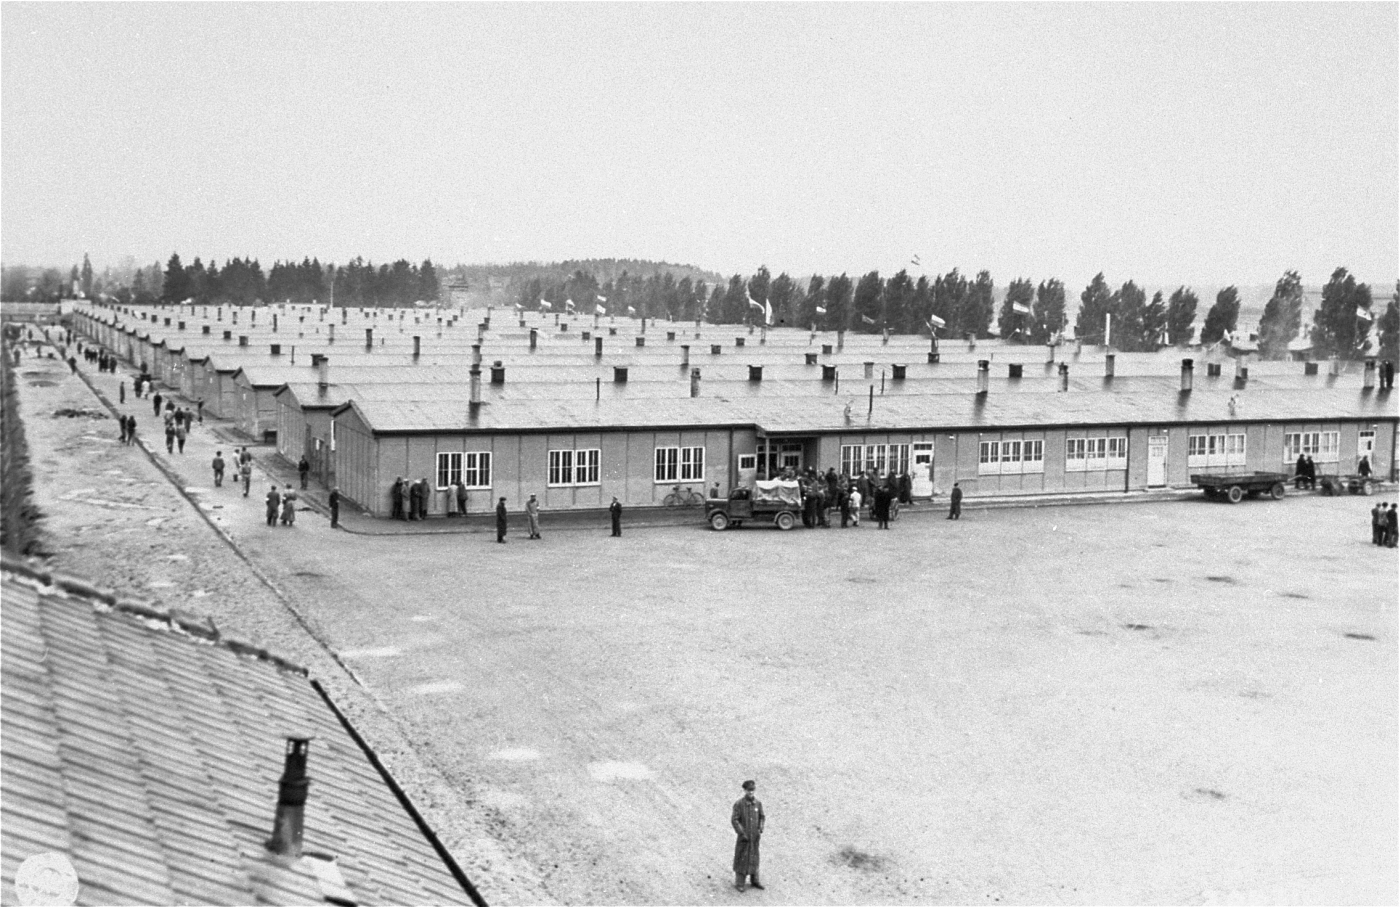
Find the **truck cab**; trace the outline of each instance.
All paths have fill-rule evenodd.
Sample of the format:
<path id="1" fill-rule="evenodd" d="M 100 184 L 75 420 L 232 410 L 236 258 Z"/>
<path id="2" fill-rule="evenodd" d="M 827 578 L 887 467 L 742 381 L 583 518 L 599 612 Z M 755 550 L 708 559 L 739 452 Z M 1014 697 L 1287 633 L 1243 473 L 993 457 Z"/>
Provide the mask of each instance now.
<path id="1" fill-rule="evenodd" d="M 721 531 L 730 527 L 741 527 L 745 522 L 766 521 L 785 531 L 794 527 L 799 519 L 802 505 L 801 485 L 796 481 L 772 480 L 756 480 L 752 487 L 734 488 L 727 499 L 711 499 L 707 501 L 706 520 L 714 530 Z"/>

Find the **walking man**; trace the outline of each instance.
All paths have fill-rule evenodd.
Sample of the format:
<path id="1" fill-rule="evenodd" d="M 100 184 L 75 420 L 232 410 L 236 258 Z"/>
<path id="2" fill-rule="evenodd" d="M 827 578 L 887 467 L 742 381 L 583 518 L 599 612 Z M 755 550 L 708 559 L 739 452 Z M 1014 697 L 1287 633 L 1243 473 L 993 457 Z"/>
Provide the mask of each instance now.
<path id="1" fill-rule="evenodd" d="M 1400 515 L 1397 514 L 1397 505 L 1392 503 L 1385 516 L 1386 522 L 1386 533 L 1385 546 L 1392 548 L 1397 547 L 1397 538 L 1400 533 Z"/>
<path id="2" fill-rule="evenodd" d="M 163 399 L 161 394 L 158 392 L 152 397 L 153 407 L 153 414 L 158 417 L 160 416 L 161 404 Z"/>
<path id="3" fill-rule="evenodd" d="M 275 527 L 277 520 L 281 499 L 277 487 L 272 485 L 266 497 L 266 523 L 268 527 Z"/>
<path id="4" fill-rule="evenodd" d="M 621 537 L 622 533 L 621 528 L 621 522 L 622 506 L 616 496 L 613 496 L 609 509 L 611 524 L 611 537 Z"/>
<path id="5" fill-rule="evenodd" d="M 391 513 L 391 518 L 402 520 L 406 519 L 404 508 L 404 485 L 402 477 L 397 477 L 391 489 L 391 500 L 392 504 Z"/>
<path id="6" fill-rule="evenodd" d="M 496 509 L 496 521 L 497 543 L 506 543 L 507 521 L 506 497 L 500 497 Z"/>
<path id="7" fill-rule="evenodd" d="M 467 490 L 464 482 L 459 481 L 455 486 L 455 490 L 457 506 L 457 511 L 459 515 L 465 517 L 467 510 Z"/>
<path id="8" fill-rule="evenodd" d="M 252 470 L 251 466 L 251 462 L 245 459 L 240 463 L 240 473 L 243 484 L 243 497 L 249 497 Z"/>
<path id="9" fill-rule="evenodd" d="M 328 497 L 328 501 L 331 517 L 330 527 L 333 529 L 338 528 L 338 522 L 340 495 L 338 491 L 338 487 L 332 487 Z"/>
<path id="10" fill-rule="evenodd" d="M 954 520 L 959 520 L 961 511 L 961 502 L 963 495 L 958 482 L 955 482 L 950 495 L 950 510 L 947 519 Z"/>
<path id="11" fill-rule="evenodd" d="M 289 483 L 285 488 L 282 499 L 282 507 L 281 520 L 282 524 L 289 527 L 294 525 L 295 521 L 295 503 L 297 499 L 297 494 Z"/>
<path id="12" fill-rule="evenodd" d="M 223 460 L 221 451 L 217 451 L 212 463 L 215 487 L 221 487 L 224 476 L 225 468 L 225 461 Z"/>
<path id="13" fill-rule="evenodd" d="M 303 455 L 298 464 L 298 471 L 300 479 L 300 486 L 302 490 L 306 490 L 308 486 L 308 478 L 310 465 L 305 455 Z"/>
<path id="14" fill-rule="evenodd" d="M 1383 545 L 1385 534 L 1385 520 L 1386 510 L 1385 505 L 1378 503 L 1373 508 L 1371 512 L 1372 544 L 1378 546 Z"/>
<path id="15" fill-rule="evenodd" d="M 535 494 L 531 492 L 526 505 L 526 510 L 529 532 L 528 538 L 533 539 L 540 539 L 539 526 L 539 505 Z"/>
<path id="16" fill-rule="evenodd" d="M 119 403 L 124 404 L 126 395 L 125 382 L 123 379 L 119 384 Z"/>
<path id="17" fill-rule="evenodd" d="M 731 824 L 737 835 L 733 863 L 736 889 L 743 891 L 746 887 L 746 880 L 755 888 L 764 890 L 759 878 L 760 841 L 765 819 L 761 802 L 755 799 L 756 782 L 747 779 L 742 786 L 745 793 L 732 807 Z"/>

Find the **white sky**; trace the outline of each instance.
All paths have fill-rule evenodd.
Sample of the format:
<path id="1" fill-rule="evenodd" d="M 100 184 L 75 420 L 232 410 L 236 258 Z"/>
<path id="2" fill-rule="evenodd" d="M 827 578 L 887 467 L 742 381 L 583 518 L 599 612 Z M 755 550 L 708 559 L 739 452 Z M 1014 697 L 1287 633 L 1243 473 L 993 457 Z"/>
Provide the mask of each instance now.
<path id="1" fill-rule="evenodd" d="M 6 263 L 72 265 L 87 251 L 97 267 L 131 253 L 143 261 L 231 257 L 395 260 L 431 258 L 442 263 L 637 256 L 733 272 L 895 272 L 918 253 L 927 272 L 989 269 L 995 280 L 1062 278 L 1073 297 L 1099 269 L 1114 283 L 1270 284 L 1290 267 L 1318 285 L 1340 264 L 1387 297 L 1399 272 L 1397 157 L 1400 72 L 1396 3 L 1346 4 L 558 4 L 5 4 L 0 7 L 0 254 Z"/>

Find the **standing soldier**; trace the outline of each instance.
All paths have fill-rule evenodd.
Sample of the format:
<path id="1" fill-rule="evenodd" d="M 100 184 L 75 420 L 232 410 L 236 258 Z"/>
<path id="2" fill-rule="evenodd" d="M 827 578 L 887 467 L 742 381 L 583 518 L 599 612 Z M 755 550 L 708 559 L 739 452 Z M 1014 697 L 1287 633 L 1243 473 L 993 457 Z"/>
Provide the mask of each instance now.
<path id="1" fill-rule="evenodd" d="M 119 403 L 124 404 L 126 395 L 125 382 L 123 379 L 119 384 Z"/>
<path id="2" fill-rule="evenodd" d="M 330 525 L 332 529 L 338 528 L 338 521 L 340 496 L 338 491 L 338 487 L 332 487 L 328 497 L 328 501 L 331 517 L 331 521 Z"/>
<path id="3" fill-rule="evenodd" d="M 612 537 L 621 537 L 622 533 L 621 528 L 621 522 L 622 506 L 616 496 L 613 496 L 609 509 L 611 521 Z"/>
<path id="4" fill-rule="evenodd" d="M 397 477 L 391 489 L 391 499 L 392 505 L 391 514 L 391 518 L 401 520 L 406 519 L 404 508 L 404 485 L 402 477 Z"/>
<path id="5" fill-rule="evenodd" d="M 252 469 L 250 460 L 241 458 L 240 469 L 240 473 L 243 484 L 243 497 L 249 497 Z"/>
<path id="6" fill-rule="evenodd" d="M 1372 534 L 1373 545 L 1381 546 L 1385 543 L 1386 528 L 1385 530 L 1386 510 L 1385 505 L 1378 502 L 1371 512 Z"/>
<path id="7" fill-rule="evenodd" d="M 747 779 L 742 786 L 745 793 L 733 806 L 730 823 L 737 835 L 733 863 L 736 889 L 743 891 L 746 887 L 746 879 L 755 888 L 764 890 L 759 878 L 760 848 L 760 838 L 763 831 L 765 818 L 761 802 L 755 799 L 756 782 Z"/>
<path id="8" fill-rule="evenodd" d="M 1385 516 L 1385 546 L 1395 548 L 1400 541 L 1400 516 L 1397 515 L 1397 505 L 1392 503 Z"/>
<path id="9" fill-rule="evenodd" d="M 215 487 L 221 487 L 225 470 L 225 461 L 223 460 L 221 451 L 217 451 L 212 463 Z"/>
<path id="10" fill-rule="evenodd" d="M 302 490 L 306 490 L 308 486 L 308 478 L 310 465 L 305 455 L 303 455 L 298 464 L 298 471 L 300 479 L 300 486 Z"/>
<path id="11" fill-rule="evenodd" d="M 270 527 L 275 527 L 278 516 L 279 507 L 281 499 L 276 485 L 272 485 L 266 497 L 266 524 Z"/>
<path id="12" fill-rule="evenodd" d="M 529 532 L 528 538 L 533 539 L 542 539 L 539 530 L 539 505 L 535 494 L 531 492 L 526 505 L 526 510 Z"/>
<path id="13" fill-rule="evenodd" d="M 500 497 L 496 509 L 496 519 L 497 543 L 505 543 L 505 538 L 507 531 L 507 520 L 506 497 Z"/>
<path id="14" fill-rule="evenodd" d="M 961 507 L 961 502 L 963 495 L 958 482 L 955 482 L 950 497 L 950 510 L 947 519 L 954 520 L 960 519 Z"/>
<path id="15" fill-rule="evenodd" d="M 153 413 L 156 417 L 160 417 L 161 405 L 163 399 L 161 394 L 158 392 L 152 397 L 153 407 Z"/>
<path id="16" fill-rule="evenodd" d="M 467 510 L 467 489 L 464 482 L 460 481 L 455 485 L 455 490 L 457 506 L 457 511 L 459 515 L 465 517 Z"/>

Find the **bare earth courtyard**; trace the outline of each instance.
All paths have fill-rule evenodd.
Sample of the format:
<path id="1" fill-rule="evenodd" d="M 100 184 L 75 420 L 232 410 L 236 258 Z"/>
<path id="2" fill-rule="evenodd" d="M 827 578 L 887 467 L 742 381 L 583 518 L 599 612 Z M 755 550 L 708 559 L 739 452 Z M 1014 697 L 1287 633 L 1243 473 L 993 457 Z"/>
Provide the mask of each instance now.
<path id="1" fill-rule="evenodd" d="M 259 472 L 252 497 L 208 484 L 207 430 L 180 469 L 198 500 L 219 502 L 217 519 L 391 714 L 420 756 L 534 878 L 524 889 L 496 888 L 497 900 L 550 898 L 569 903 L 1393 903 L 1397 890 L 1397 557 L 1369 544 L 1369 498 L 1290 497 L 1233 506 L 1201 501 L 968 511 L 958 524 L 919 507 L 889 530 L 712 532 L 696 525 L 626 529 L 544 529 L 543 541 L 527 541 L 517 527 L 504 547 L 485 534 L 369 536 L 330 531 L 325 517 L 305 511 L 292 530 L 262 526 Z M 136 582 L 125 536 L 101 524 L 122 514 L 94 503 L 92 458 L 128 473 L 141 452 L 114 444 L 114 422 L 49 419 L 82 385 L 54 374 L 58 387 L 24 389 L 42 506 L 62 564 Z M 744 778 L 755 778 L 769 819 L 763 844 L 764 892 L 731 889 L 729 809 Z M 160 559 L 162 591 L 187 590 L 214 535 L 196 523 L 181 539 L 194 563 Z M 196 607 L 245 580 L 207 576 Z M 237 608 L 219 623 L 237 627 Z"/>

